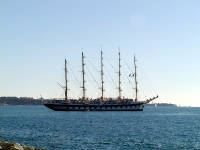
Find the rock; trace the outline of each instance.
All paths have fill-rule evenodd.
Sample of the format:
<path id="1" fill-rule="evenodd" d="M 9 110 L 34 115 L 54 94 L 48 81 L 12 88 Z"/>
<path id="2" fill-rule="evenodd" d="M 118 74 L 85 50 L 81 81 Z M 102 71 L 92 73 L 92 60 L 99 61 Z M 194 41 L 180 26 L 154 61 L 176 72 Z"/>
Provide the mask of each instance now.
<path id="1" fill-rule="evenodd" d="M 1 146 L 3 150 L 8 150 L 13 146 L 15 145 L 13 143 L 3 142 L 1 140 L 0 145 Z"/>
<path id="2" fill-rule="evenodd" d="M 32 146 L 24 146 L 24 150 L 36 150 L 36 148 Z"/>
<path id="3" fill-rule="evenodd" d="M 22 147 L 23 146 L 18 143 L 16 143 L 12 146 L 11 146 L 10 150 L 24 150 L 24 148 Z"/>
<path id="4" fill-rule="evenodd" d="M 46 149 L 40 148 L 39 148 L 31 146 L 24 146 L 24 148 L 23 146 L 24 150 L 44 150 Z"/>
<path id="5" fill-rule="evenodd" d="M 1 141 L 0 139 L 0 150 L 45 150 L 41 148 L 37 148 L 32 146 L 25 146 L 21 144 L 17 143 L 12 143 L 4 141 Z"/>

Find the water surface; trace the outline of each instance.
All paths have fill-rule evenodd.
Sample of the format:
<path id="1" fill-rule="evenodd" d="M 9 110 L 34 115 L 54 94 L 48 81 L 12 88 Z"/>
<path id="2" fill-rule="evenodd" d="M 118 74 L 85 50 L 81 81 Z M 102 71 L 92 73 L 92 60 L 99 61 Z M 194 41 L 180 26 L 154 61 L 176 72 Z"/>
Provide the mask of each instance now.
<path id="1" fill-rule="evenodd" d="M 43 106 L 0 106 L 0 139 L 9 140 L 7 141 L 18 142 L 27 145 L 42 147 L 51 150 L 109 150 L 122 150 L 145 149 L 200 149 L 200 108 L 159 107 L 157 108 L 151 107 L 145 107 L 143 112 L 55 112 Z"/>

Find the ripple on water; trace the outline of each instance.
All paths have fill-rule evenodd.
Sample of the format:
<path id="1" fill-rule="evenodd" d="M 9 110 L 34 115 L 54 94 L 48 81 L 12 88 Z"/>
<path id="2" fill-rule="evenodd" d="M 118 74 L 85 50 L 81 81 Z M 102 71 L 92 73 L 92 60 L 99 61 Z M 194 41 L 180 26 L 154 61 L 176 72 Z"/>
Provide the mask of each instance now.
<path id="1" fill-rule="evenodd" d="M 165 107 L 158 107 L 156 110 L 152 107 L 145 107 L 144 112 L 54 112 L 42 106 L 4 106 L 0 108 L 0 138 L 7 140 L 21 143 L 27 145 L 32 145 L 46 148 L 50 150 L 75 150 L 79 149 L 86 150 L 100 150 L 104 149 L 109 150 L 155 149 L 200 149 L 200 108 L 187 108 Z"/>

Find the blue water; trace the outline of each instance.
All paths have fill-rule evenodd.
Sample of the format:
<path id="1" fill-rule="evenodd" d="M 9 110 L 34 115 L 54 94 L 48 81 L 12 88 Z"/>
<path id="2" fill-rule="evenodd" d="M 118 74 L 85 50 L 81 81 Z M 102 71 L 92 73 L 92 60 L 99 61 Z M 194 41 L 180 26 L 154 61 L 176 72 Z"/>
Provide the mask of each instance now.
<path id="1" fill-rule="evenodd" d="M 118 150 L 149 149 L 200 149 L 200 108 L 190 108 L 168 107 L 159 107 L 156 109 L 153 107 L 145 107 L 143 112 L 55 112 L 43 106 L 0 106 L 0 139 L 2 139 L 27 145 L 42 147 L 51 150 Z"/>

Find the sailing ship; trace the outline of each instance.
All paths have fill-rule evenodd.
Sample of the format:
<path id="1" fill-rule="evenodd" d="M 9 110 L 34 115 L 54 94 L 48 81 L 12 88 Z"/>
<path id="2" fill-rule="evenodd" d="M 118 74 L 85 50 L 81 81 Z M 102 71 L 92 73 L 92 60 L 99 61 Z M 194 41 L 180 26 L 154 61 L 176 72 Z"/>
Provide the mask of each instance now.
<path id="1" fill-rule="evenodd" d="M 121 88 L 121 64 L 120 51 L 118 54 L 119 57 L 118 62 L 118 70 L 119 68 L 118 75 L 118 98 L 105 98 L 104 95 L 104 86 L 103 57 L 103 53 L 101 50 L 101 72 L 100 70 L 101 76 L 101 98 L 91 99 L 86 98 L 85 77 L 85 66 L 84 57 L 85 59 L 83 52 L 82 53 L 82 91 L 82 98 L 78 99 L 72 99 L 68 98 L 68 79 L 67 72 L 68 74 L 67 66 L 67 62 L 65 58 L 65 100 L 56 101 L 44 104 L 47 107 L 53 110 L 58 111 L 143 111 L 144 105 L 152 101 L 157 98 L 158 98 L 158 95 L 154 97 L 141 101 L 138 100 L 138 89 L 137 72 L 136 59 L 134 55 L 134 73 L 131 75 L 134 77 L 135 89 L 135 97 L 134 99 L 128 98 L 122 98 L 121 93 L 122 89 Z"/>

